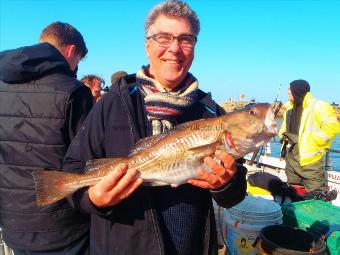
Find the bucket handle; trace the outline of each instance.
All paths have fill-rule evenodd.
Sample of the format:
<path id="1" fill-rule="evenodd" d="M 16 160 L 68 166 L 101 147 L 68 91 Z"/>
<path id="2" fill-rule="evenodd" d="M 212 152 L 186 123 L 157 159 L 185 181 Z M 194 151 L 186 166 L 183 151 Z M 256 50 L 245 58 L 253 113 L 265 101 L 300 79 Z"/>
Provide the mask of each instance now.
<path id="1" fill-rule="evenodd" d="M 325 239 L 326 239 L 325 235 L 322 235 L 321 237 L 314 247 L 310 248 L 309 252 L 311 253 L 315 253 L 316 251 L 320 250 L 323 245 L 325 245 Z"/>

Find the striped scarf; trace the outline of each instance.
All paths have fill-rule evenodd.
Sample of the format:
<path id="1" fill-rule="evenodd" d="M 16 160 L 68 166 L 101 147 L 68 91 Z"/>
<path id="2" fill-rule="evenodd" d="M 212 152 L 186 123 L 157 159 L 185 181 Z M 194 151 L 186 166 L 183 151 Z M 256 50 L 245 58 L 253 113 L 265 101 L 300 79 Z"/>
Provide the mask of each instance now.
<path id="1" fill-rule="evenodd" d="M 139 88 L 144 97 L 146 113 L 148 121 L 151 123 L 152 129 L 152 135 L 156 135 L 164 132 L 172 128 L 177 117 L 183 114 L 186 109 L 195 103 L 198 93 L 198 82 L 192 74 L 188 73 L 184 80 L 180 90 L 173 92 L 166 91 L 159 82 L 149 77 L 145 73 L 146 67 L 142 67 L 136 74 L 136 81 Z"/>

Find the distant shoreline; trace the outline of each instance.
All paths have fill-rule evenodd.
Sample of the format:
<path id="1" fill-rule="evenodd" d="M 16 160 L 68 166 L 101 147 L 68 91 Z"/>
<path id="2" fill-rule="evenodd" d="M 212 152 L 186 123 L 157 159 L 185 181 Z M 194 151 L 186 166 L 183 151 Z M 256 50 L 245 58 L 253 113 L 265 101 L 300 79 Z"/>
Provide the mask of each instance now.
<path id="1" fill-rule="evenodd" d="M 228 102 L 220 104 L 220 105 L 226 112 L 230 112 L 241 109 L 247 105 L 252 103 L 254 102 L 246 101 L 241 101 L 231 102 L 232 101 Z M 283 107 L 281 107 L 279 112 L 278 113 L 276 117 L 281 118 L 282 118 L 284 110 L 283 111 Z M 275 108 L 275 104 L 272 104 L 272 107 Z"/>
<path id="2" fill-rule="evenodd" d="M 253 103 L 249 101 L 239 101 L 233 102 L 229 101 L 231 102 L 221 103 L 220 106 L 227 112 L 231 112 L 242 108 L 248 104 Z M 339 106 L 333 106 L 334 109 L 338 120 L 340 121 L 340 110 Z M 283 117 L 284 107 L 281 107 L 276 117 L 278 118 L 282 118 Z M 275 107 L 275 104 L 272 104 L 273 107 Z"/>

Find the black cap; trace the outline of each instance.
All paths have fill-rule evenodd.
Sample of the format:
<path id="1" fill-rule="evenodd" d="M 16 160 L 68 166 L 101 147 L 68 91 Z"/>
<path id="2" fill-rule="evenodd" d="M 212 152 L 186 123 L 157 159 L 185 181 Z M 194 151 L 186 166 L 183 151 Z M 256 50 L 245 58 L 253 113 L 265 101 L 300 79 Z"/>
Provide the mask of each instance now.
<path id="1" fill-rule="evenodd" d="M 290 83 L 290 90 L 292 95 L 294 99 L 294 102 L 298 103 L 302 103 L 305 96 L 310 90 L 310 86 L 308 82 L 304 80 L 295 80 Z"/>

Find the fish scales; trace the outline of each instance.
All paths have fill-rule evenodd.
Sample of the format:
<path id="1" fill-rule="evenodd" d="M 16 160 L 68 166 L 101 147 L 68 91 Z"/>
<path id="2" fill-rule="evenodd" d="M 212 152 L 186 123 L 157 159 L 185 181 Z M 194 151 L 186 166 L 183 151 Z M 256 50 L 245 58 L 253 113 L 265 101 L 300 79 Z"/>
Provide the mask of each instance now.
<path id="1" fill-rule="evenodd" d="M 51 171 L 39 170 L 33 172 L 38 207 L 46 206 L 68 196 L 80 188 L 94 185 L 110 172 L 115 170 L 118 163 L 126 163 L 130 169 L 137 169 L 145 184 L 152 185 L 179 185 L 186 182 L 191 178 L 197 178 L 197 170 L 200 166 L 206 168 L 203 162 L 205 157 L 214 155 L 216 149 L 228 151 L 235 159 L 254 151 L 267 143 L 270 138 L 276 135 L 277 129 L 272 108 L 267 104 L 256 104 L 240 110 L 218 117 L 189 122 L 179 125 L 167 133 L 139 140 L 126 158 L 116 159 L 95 159 L 87 162 L 84 174 L 65 173 L 60 171 Z"/>
<path id="2" fill-rule="evenodd" d="M 133 164 L 128 164 L 130 168 L 137 168 L 143 173 L 140 177 L 153 181 L 157 179 L 157 178 L 162 181 L 170 179 L 174 181 L 178 184 L 182 183 L 187 175 L 194 176 L 193 172 L 193 168 L 189 174 L 181 170 L 185 167 L 186 169 L 188 164 L 182 164 L 183 157 L 185 156 L 186 148 L 192 147 L 196 145 L 201 145 L 204 141 L 199 134 L 194 134 L 190 136 L 183 140 L 177 139 L 172 143 L 168 144 L 164 146 L 159 150 L 154 150 L 149 156 L 149 160 L 145 162 L 142 157 L 137 157 Z M 168 153 L 167 160 L 159 160 L 164 153 Z M 171 178 L 166 177 L 170 175 L 167 173 L 172 173 Z M 193 163 L 189 163 L 192 165 L 196 167 Z M 168 161 L 172 162 L 169 165 Z M 183 146 L 179 146 L 180 143 Z M 173 157 L 171 158 L 171 154 Z"/>

